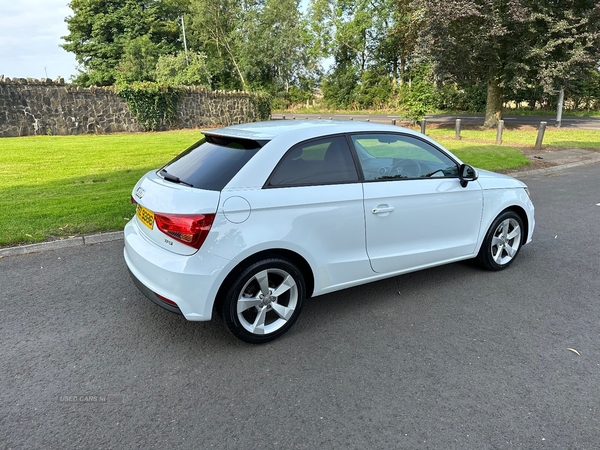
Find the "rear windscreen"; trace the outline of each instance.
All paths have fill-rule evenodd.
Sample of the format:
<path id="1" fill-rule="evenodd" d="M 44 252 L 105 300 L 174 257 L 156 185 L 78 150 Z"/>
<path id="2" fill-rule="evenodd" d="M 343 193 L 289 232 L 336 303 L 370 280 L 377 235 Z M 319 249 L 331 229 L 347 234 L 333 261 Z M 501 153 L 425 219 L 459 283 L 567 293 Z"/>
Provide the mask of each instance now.
<path id="1" fill-rule="evenodd" d="M 158 173 L 168 180 L 182 183 L 199 189 L 221 191 L 233 177 L 256 153 L 264 143 L 246 139 L 232 138 L 213 136 L 206 136 L 193 145 L 162 168 Z"/>

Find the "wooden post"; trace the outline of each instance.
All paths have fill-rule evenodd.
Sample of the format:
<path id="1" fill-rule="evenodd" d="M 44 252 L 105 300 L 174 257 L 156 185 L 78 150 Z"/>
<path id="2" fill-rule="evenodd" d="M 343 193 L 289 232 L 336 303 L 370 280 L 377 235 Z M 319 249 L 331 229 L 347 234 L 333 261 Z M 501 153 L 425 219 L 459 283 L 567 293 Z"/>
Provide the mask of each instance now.
<path id="1" fill-rule="evenodd" d="M 422 119 L 421 122 L 421 132 L 422 134 L 426 134 L 426 119 Z"/>
<path id="2" fill-rule="evenodd" d="M 282 115 L 282 120 L 285 120 L 286 118 L 286 116 L 284 115 Z"/>
<path id="3" fill-rule="evenodd" d="M 396 125 L 396 119 L 392 119 L 391 123 L 393 124 L 391 125 Z"/>
<path id="4" fill-rule="evenodd" d="M 504 127 L 504 120 L 500 120 L 498 124 L 497 134 L 496 139 L 496 145 L 500 145 L 502 144 L 502 140 Z"/>
<path id="5" fill-rule="evenodd" d="M 542 121 L 539 128 L 537 137 L 535 145 L 535 150 L 541 150 L 544 136 L 547 124 L 547 122 L 543 121 Z"/>
<path id="6" fill-rule="evenodd" d="M 457 140 L 461 140 L 461 119 L 456 119 L 455 131 L 456 137 Z"/>

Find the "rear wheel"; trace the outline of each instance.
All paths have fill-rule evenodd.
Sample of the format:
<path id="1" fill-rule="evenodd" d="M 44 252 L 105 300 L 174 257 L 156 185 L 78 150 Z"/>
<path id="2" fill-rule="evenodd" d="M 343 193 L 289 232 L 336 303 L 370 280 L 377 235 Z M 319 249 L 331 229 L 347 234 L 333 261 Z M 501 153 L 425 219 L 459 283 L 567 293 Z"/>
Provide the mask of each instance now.
<path id="1" fill-rule="evenodd" d="M 496 218 L 490 227 L 482 244 L 478 257 L 479 261 L 486 269 L 496 271 L 502 270 L 509 266 L 515 259 L 520 249 L 522 240 L 522 235 L 524 228 L 521 218 L 514 211 L 505 211 Z"/>
<path id="2" fill-rule="evenodd" d="M 246 342 L 256 344 L 272 341 L 287 332 L 293 325 L 299 317 L 303 304 L 305 293 L 305 283 L 301 272 L 292 263 L 283 259 L 274 258 L 263 260 L 252 264 L 245 268 L 235 279 L 226 293 L 221 306 L 221 313 L 224 321 L 229 330 L 238 338 Z"/>

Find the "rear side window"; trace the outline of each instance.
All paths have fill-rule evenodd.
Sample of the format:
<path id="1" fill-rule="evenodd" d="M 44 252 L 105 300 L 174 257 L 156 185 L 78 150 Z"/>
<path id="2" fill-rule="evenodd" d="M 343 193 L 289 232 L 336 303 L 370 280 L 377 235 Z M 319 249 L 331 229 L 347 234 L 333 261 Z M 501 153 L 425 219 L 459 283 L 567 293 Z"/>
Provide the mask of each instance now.
<path id="1" fill-rule="evenodd" d="M 233 177 L 256 153 L 264 143 L 246 139 L 232 138 L 207 135 L 162 168 L 158 173 L 169 181 L 178 182 L 200 189 L 218 191 L 222 190 Z"/>
<path id="2" fill-rule="evenodd" d="M 359 180 L 356 168 L 346 139 L 342 136 L 335 136 L 327 138 L 306 142 L 298 145 L 290 150 L 284 157 L 270 178 L 268 186 L 274 187 L 335 184 L 356 182 Z"/>

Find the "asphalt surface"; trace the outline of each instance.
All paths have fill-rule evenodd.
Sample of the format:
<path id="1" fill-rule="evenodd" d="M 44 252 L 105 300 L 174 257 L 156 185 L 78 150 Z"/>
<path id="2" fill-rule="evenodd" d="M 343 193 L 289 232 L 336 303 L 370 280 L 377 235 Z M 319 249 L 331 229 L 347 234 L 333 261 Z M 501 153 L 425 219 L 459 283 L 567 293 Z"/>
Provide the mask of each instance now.
<path id="1" fill-rule="evenodd" d="M 391 114 L 287 114 L 274 114 L 270 117 L 274 119 L 292 119 L 301 120 L 307 118 L 314 119 L 318 118 L 325 119 L 370 121 L 384 123 L 391 123 L 392 120 L 396 120 L 398 125 L 402 124 L 404 119 L 400 116 Z M 461 125 L 483 125 L 484 121 L 484 115 L 466 115 L 426 115 L 425 118 L 428 123 L 445 124 L 454 126 L 456 119 L 461 119 Z M 546 121 L 548 126 L 556 126 L 556 116 L 512 116 L 509 114 L 504 117 L 505 125 L 527 125 L 539 128 L 540 122 Z M 561 123 L 561 127 L 566 128 L 589 129 L 600 129 L 600 117 L 581 117 L 563 116 Z"/>
<path id="2" fill-rule="evenodd" d="M 537 226 L 533 243 L 523 248 L 516 262 L 502 273 L 485 272 L 468 261 L 402 276 L 313 299 L 307 303 L 298 324 L 282 339 L 260 347 L 237 342 L 219 322 L 191 323 L 148 302 L 127 277 L 120 240 L 0 259 L 0 448 L 140 448 L 144 449 L 183 448 L 267 449 L 271 448 L 450 449 L 458 448 L 595 449 L 600 441 L 600 241 L 597 228 L 600 216 L 600 163 L 553 173 L 522 178 L 529 184 L 536 207 Z"/>

